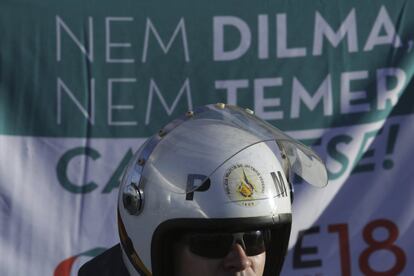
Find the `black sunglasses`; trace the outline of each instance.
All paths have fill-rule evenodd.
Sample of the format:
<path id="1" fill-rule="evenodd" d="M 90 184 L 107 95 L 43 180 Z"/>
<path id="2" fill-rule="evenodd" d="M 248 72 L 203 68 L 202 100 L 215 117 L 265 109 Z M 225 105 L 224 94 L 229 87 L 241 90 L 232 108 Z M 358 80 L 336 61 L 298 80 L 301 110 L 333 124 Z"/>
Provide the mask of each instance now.
<path id="1" fill-rule="evenodd" d="M 199 256 L 212 259 L 224 258 L 229 252 L 234 244 L 237 243 L 241 245 L 247 256 L 254 256 L 265 252 L 270 242 L 270 232 L 262 230 L 254 230 L 254 231 L 231 233 L 231 232 L 216 233 L 218 232 L 210 233 L 192 233 L 184 235 L 184 240 L 188 245 L 191 252 Z"/>

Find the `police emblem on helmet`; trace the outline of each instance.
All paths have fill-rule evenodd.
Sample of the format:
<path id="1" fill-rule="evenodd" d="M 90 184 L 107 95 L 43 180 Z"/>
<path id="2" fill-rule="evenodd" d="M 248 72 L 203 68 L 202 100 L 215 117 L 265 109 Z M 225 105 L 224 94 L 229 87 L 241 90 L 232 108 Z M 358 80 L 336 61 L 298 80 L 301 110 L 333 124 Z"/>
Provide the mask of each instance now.
<path id="1" fill-rule="evenodd" d="M 224 179 L 224 188 L 226 193 L 229 197 L 232 202 L 235 202 L 242 206 L 249 207 L 257 205 L 259 202 L 258 200 L 265 198 L 265 184 L 263 178 L 257 169 L 250 165 L 246 164 L 235 164 L 228 169 L 225 174 Z"/>

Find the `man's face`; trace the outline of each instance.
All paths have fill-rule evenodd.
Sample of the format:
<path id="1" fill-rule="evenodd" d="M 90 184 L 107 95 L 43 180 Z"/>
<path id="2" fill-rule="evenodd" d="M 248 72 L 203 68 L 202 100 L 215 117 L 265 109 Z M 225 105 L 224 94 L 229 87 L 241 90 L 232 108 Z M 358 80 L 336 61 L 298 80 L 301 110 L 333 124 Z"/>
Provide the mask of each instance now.
<path id="1" fill-rule="evenodd" d="M 203 276 L 220 276 L 224 275 L 257 276 L 263 275 L 265 263 L 266 255 L 265 251 L 256 255 L 248 256 L 240 243 L 234 243 L 226 255 L 220 258 L 207 258 L 193 253 L 187 243 L 181 241 L 175 245 L 174 252 L 175 276 L 188 276 L 192 275 Z"/>

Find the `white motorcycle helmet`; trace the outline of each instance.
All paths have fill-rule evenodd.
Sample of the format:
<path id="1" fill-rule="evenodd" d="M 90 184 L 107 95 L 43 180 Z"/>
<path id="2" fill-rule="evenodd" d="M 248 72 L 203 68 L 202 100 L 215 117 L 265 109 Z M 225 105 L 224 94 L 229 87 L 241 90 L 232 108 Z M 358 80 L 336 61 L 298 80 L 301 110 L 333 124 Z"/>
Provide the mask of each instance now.
<path id="1" fill-rule="evenodd" d="M 270 245 L 266 250 L 266 259 L 264 275 L 279 275 L 287 250 L 291 227 L 293 191 L 290 179 L 293 174 L 297 174 L 308 183 L 321 187 L 327 185 L 327 171 L 321 159 L 310 149 L 254 115 L 250 110 L 223 104 L 217 104 L 200 107 L 173 121 L 145 142 L 133 157 L 124 174 L 120 188 L 118 203 L 118 224 L 124 263 L 131 275 L 171 275 L 173 265 L 172 244 L 180 234 L 190 231 L 195 232 L 221 231 L 238 232 L 260 229 L 267 230 Z"/>

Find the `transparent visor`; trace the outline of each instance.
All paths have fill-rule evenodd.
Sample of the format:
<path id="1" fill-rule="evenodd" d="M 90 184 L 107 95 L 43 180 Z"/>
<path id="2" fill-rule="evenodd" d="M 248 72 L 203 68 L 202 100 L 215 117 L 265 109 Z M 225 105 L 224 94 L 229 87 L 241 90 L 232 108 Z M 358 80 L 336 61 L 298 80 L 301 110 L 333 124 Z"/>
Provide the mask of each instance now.
<path id="1" fill-rule="evenodd" d="M 280 130 L 247 111 L 235 106 L 225 106 L 210 105 L 197 108 L 194 112 L 172 122 L 161 131 L 162 135 L 156 135 L 146 142 L 135 158 L 140 159 L 144 155 L 148 155 L 142 174 L 147 181 L 154 182 L 176 193 L 188 193 L 201 188 L 204 182 L 225 163 L 240 152 L 254 145 L 262 142 L 275 141 L 279 152 L 275 154 L 284 168 L 289 174 L 294 173 L 310 184 L 317 187 L 324 187 L 328 181 L 326 168 L 323 162 L 313 150 L 285 134 Z"/>

